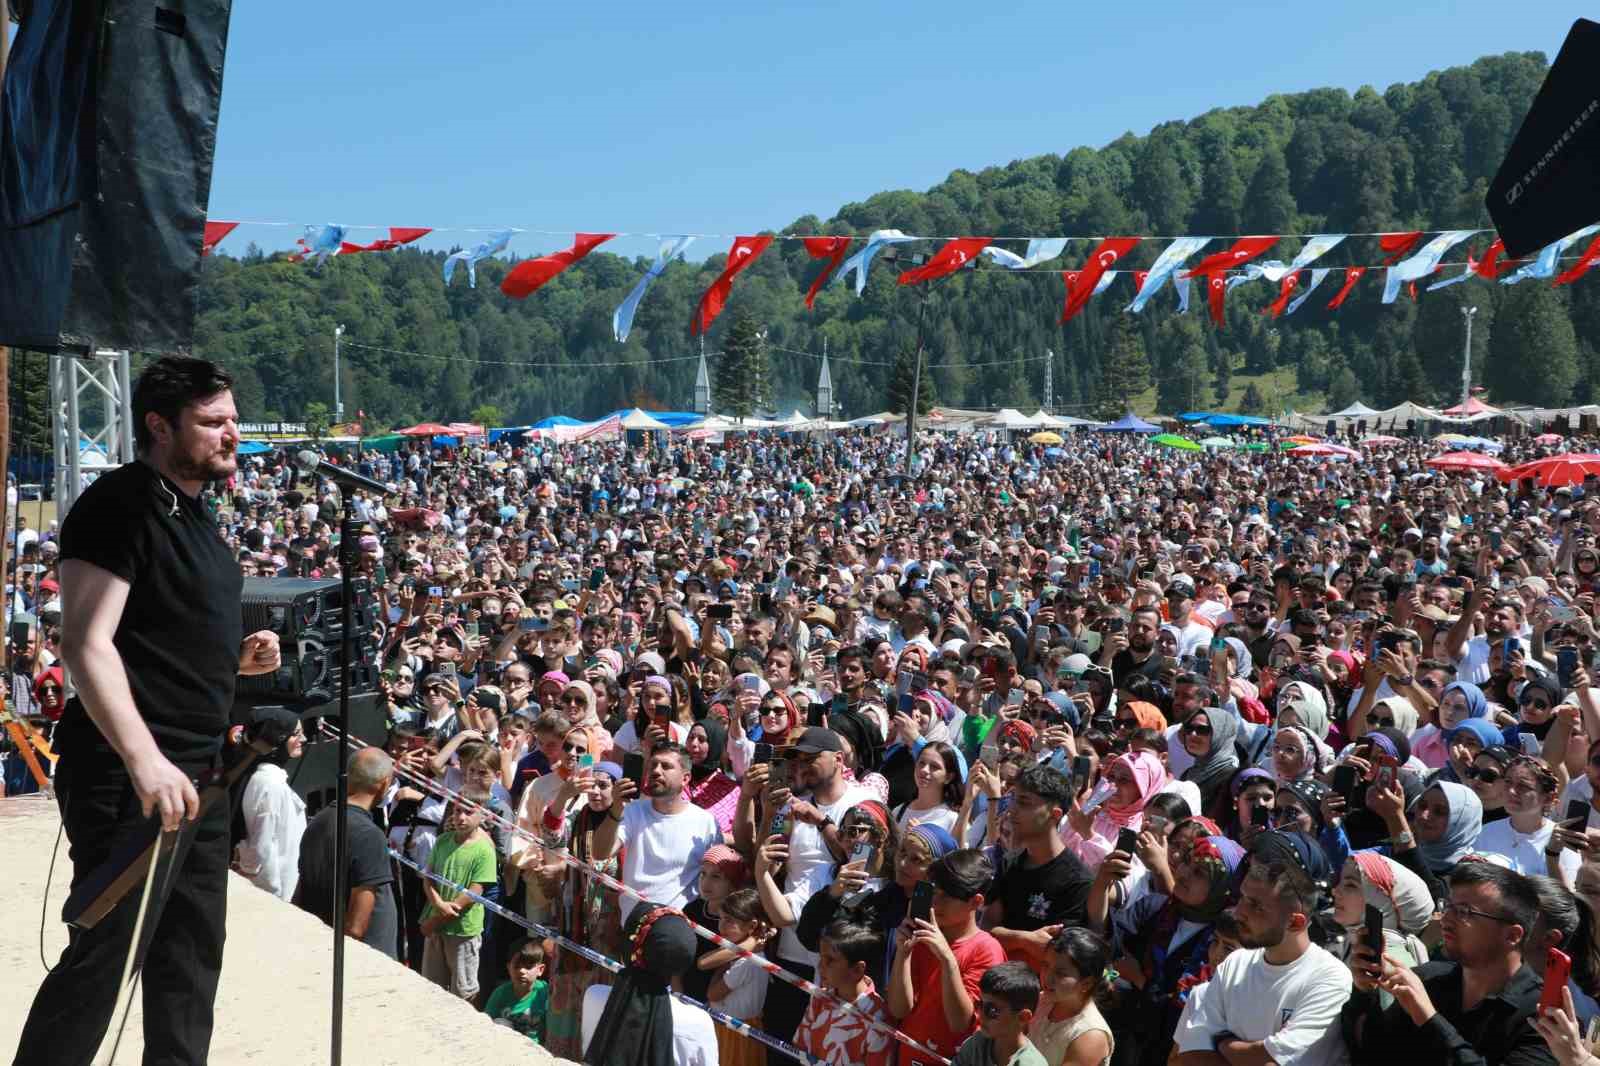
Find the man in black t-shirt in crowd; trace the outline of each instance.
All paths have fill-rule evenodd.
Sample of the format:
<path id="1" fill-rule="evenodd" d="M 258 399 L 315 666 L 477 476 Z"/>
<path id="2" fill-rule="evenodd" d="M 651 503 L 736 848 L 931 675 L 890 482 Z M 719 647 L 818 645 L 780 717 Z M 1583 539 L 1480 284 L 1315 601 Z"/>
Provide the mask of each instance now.
<path id="1" fill-rule="evenodd" d="M 367 747 L 350 756 L 348 792 L 349 895 L 345 918 L 345 933 L 393 958 L 397 957 L 398 918 L 393 895 L 389 888 L 394 879 L 385 833 L 375 820 L 374 809 L 386 794 L 395 772 L 392 758 L 379 747 Z M 294 903 L 332 927 L 337 883 L 334 808 L 330 805 L 318 813 L 308 824 L 300 845 L 299 880 Z"/>
<path id="2" fill-rule="evenodd" d="M 1016 780 L 1011 806 L 1006 815 L 1010 820 L 1013 847 L 1021 850 L 996 877 L 984 924 L 1012 958 L 1025 957 L 1038 966 L 1044 965 L 1044 949 L 1063 925 L 1081 925 L 1085 921 L 1089 889 L 1094 877 L 1086 865 L 1064 846 L 1058 827 L 1073 798 L 1070 778 L 1049 766 L 1037 765 L 1023 770 Z"/>
<path id="3" fill-rule="evenodd" d="M 133 409 L 139 460 L 97 478 L 69 510 L 61 531 L 62 655 L 76 689 L 55 732 L 57 794 L 77 884 L 102 864 L 122 841 L 149 829 L 154 814 L 165 832 L 182 830 L 188 839 L 164 861 L 144 919 L 149 946 L 143 973 L 145 1059 L 150 1062 L 201 1064 L 208 1058 L 215 993 L 222 959 L 230 844 L 228 803 L 215 803 L 202 814 L 193 778 L 217 765 L 238 676 L 273 672 L 279 665 L 278 637 L 268 630 L 242 637 L 241 572 L 199 497 L 205 483 L 236 474 L 237 415 L 227 371 L 203 360 L 167 357 L 146 368 L 134 390 Z M 14 1062 L 19 1066 L 89 1066 L 110 1022 L 142 892 L 135 889 L 92 929 L 73 931 L 69 945 L 35 997 Z"/>

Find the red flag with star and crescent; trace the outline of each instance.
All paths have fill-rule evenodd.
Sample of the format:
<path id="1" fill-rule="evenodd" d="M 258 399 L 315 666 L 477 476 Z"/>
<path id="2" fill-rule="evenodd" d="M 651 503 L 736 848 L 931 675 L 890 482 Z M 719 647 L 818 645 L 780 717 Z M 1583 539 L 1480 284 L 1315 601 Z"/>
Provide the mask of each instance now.
<path id="1" fill-rule="evenodd" d="M 1338 309 L 1356 285 L 1366 272 L 1366 267 L 1349 267 L 1346 271 L 1344 284 L 1338 293 L 1328 305 L 1328 309 Z"/>
<path id="2" fill-rule="evenodd" d="M 1521 260 L 1505 257 L 1503 240 L 1497 237 L 1486 250 L 1483 256 L 1473 267 L 1473 272 L 1479 276 L 1492 280 L 1501 277 L 1519 265 Z"/>
<path id="3" fill-rule="evenodd" d="M 916 284 L 948 275 L 965 266 L 974 259 L 992 241 L 987 236 L 951 239 L 923 266 L 902 273 L 897 280 L 900 285 Z"/>
<path id="4" fill-rule="evenodd" d="M 1204 274 L 1210 315 L 1214 323 L 1219 327 L 1225 325 L 1225 299 L 1227 291 L 1226 271 L 1222 269 L 1215 269 Z"/>
<path id="5" fill-rule="evenodd" d="M 1554 285 L 1564 285 L 1572 283 L 1584 275 L 1600 258 L 1600 236 L 1596 236 L 1588 246 L 1577 262 L 1570 268 L 1558 276 L 1554 281 Z"/>
<path id="6" fill-rule="evenodd" d="M 821 236 L 803 238 L 802 242 L 809 255 L 815 259 L 827 259 L 828 261 L 807 291 L 804 302 L 808 310 L 812 309 L 814 300 L 821 288 L 838 268 L 848 249 L 852 239 L 848 236 Z"/>
<path id="7" fill-rule="evenodd" d="M 722 272 L 702 296 L 692 323 L 692 333 L 696 335 L 703 333 L 709 328 L 725 307 L 735 277 L 755 261 L 771 244 L 774 238 L 770 235 L 736 237 L 729 251 L 727 262 Z"/>
<path id="8" fill-rule="evenodd" d="M 202 257 L 209 255 L 215 247 L 238 226 L 239 222 L 219 221 L 215 222 L 207 221 L 205 226 L 201 253 Z"/>
<path id="9" fill-rule="evenodd" d="M 1263 312 L 1273 318 L 1280 317 L 1285 311 L 1298 285 L 1298 273 L 1290 273 L 1280 280 L 1280 291 L 1277 297 Z"/>
<path id="10" fill-rule="evenodd" d="M 525 298 L 615 235 L 606 233 L 576 233 L 574 243 L 570 248 L 544 256 L 520 261 L 508 272 L 501 284 L 501 291 L 513 300 Z"/>
<path id="11" fill-rule="evenodd" d="M 1380 247 L 1386 256 L 1384 265 L 1392 266 L 1408 255 L 1421 241 L 1424 235 L 1423 231 L 1410 231 L 1412 232 L 1380 234 Z"/>
<path id="12" fill-rule="evenodd" d="M 1207 257 L 1181 275 L 1186 277 L 1209 276 L 1216 271 L 1235 268 L 1267 251 L 1280 239 L 1276 236 L 1248 236 L 1239 238 L 1230 248 Z"/>
<path id="13" fill-rule="evenodd" d="M 346 255 L 367 252 L 380 252 L 389 251 L 419 239 L 432 232 L 432 228 L 406 227 L 389 227 L 389 238 L 381 238 L 365 245 L 356 244 L 351 242 L 341 242 L 339 254 Z"/>
<path id="14" fill-rule="evenodd" d="M 1076 316 L 1087 304 L 1105 273 L 1139 243 L 1139 237 L 1111 237 L 1103 240 L 1090 255 L 1081 269 L 1077 271 L 1063 271 L 1063 278 L 1068 282 L 1061 320 L 1063 324 Z"/>

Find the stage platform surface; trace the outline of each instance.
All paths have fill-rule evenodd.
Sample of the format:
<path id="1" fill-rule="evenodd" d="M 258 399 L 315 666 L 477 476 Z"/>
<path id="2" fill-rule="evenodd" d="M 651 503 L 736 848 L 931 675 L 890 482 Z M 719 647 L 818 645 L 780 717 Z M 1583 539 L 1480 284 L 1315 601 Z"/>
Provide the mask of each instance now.
<path id="1" fill-rule="evenodd" d="M 210 1059 L 211 1066 L 327 1063 L 329 1059 L 332 932 L 316 919 L 232 873 L 229 886 L 227 938 Z M 350 1066 L 411 1066 L 424 1061 L 461 1066 L 563 1063 L 520 1035 L 495 1024 L 463 1002 L 359 942 L 347 941 L 343 1061 Z M 44 976 L 39 947 L 40 900 L 60 822 L 54 801 L 36 795 L 0 799 L 0 870 L 5 872 L 8 919 L 0 930 L 0 1049 L 14 1049 L 33 996 Z M 66 928 L 58 919 L 70 878 L 66 843 L 63 839 L 50 889 L 44 932 L 44 955 L 53 966 L 66 943 Z M 116 1060 L 117 1066 L 135 1066 L 143 1058 L 142 1007 L 136 998 Z M 96 1061 L 103 1062 L 110 1046 L 109 1039 Z"/>

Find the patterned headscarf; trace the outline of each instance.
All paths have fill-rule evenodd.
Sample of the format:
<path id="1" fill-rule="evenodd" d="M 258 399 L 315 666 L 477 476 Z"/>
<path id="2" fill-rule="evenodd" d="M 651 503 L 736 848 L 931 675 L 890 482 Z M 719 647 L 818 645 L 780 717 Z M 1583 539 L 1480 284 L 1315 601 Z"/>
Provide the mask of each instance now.
<path id="1" fill-rule="evenodd" d="M 1138 798 L 1131 804 L 1120 806 L 1108 802 L 1101 808 L 1109 819 L 1120 828 L 1139 830 L 1142 826 L 1142 812 L 1152 796 L 1157 793 L 1168 777 L 1165 768 L 1155 754 L 1148 751 L 1119 755 L 1110 765 L 1124 765 L 1132 775 L 1139 792 Z"/>

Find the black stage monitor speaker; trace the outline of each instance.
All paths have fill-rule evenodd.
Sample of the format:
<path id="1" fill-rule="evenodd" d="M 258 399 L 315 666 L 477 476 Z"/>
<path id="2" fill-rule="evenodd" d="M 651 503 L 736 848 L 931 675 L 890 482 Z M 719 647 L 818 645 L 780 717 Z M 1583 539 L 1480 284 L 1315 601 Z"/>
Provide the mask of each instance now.
<path id="1" fill-rule="evenodd" d="M 337 783 L 338 739 L 324 734 L 320 724 L 326 719 L 330 728 L 337 728 L 339 709 L 337 698 L 330 701 L 308 701 L 273 703 L 267 700 L 247 698 L 236 699 L 233 710 L 233 722 L 246 725 L 253 709 L 262 705 L 281 706 L 300 716 L 307 740 L 300 757 L 289 762 L 286 767 L 290 786 L 307 803 L 309 816 L 332 801 Z M 383 699 L 378 692 L 351 696 L 350 735 L 366 744 L 382 745 L 386 742 L 387 725 Z"/>
<path id="2" fill-rule="evenodd" d="M 279 634 L 283 665 L 273 674 L 238 679 L 237 690 L 241 698 L 319 701 L 338 699 L 342 642 L 341 582 L 337 579 L 267 578 L 245 578 L 242 597 L 244 633 L 269 629 Z M 353 614 L 356 657 L 352 665 L 352 693 L 372 692 L 377 688 L 379 644 L 374 632 L 380 621 L 376 602 L 366 578 L 356 578 Z"/>
<path id="3" fill-rule="evenodd" d="M 1510 257 L 1523 257 L 1591 223 L 1600 220 L 1600 86 L 1595 73 L 1600 64 L 1600 23 L 1580 18 L 1573 25 L 1487 193 L 1486 206 Z"/>
<path id="4" fill-rule="evenodd" d="M 191 350 L 205 222 L 209 201 L 231 0 L 12 0 L 20 17 L 0 90 L 0 344 L 45 350 L 123 348 L 163 355 Z"/>

